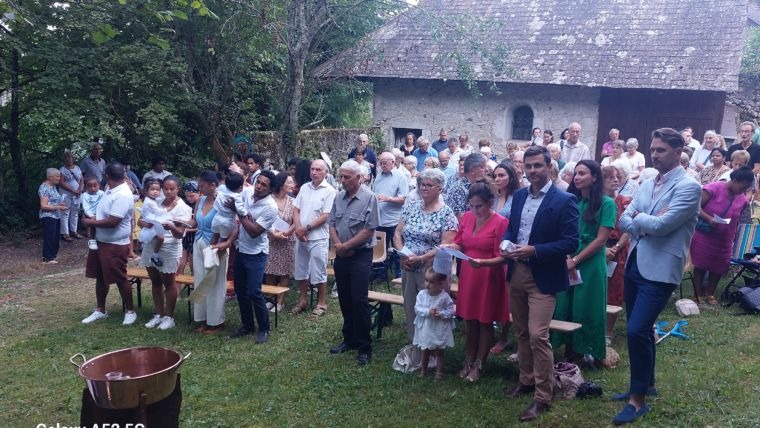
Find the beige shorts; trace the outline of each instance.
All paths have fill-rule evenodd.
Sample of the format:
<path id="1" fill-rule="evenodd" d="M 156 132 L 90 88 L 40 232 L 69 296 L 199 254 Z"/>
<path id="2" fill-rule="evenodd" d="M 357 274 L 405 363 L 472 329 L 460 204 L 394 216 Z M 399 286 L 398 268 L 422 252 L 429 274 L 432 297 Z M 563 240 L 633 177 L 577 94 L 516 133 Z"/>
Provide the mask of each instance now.
<path id="1" fill-rule="evenodd" d="M 295 265 L 294 280 L 309 280 L 311 284 L 319 284 L 327 282 L 327 273 L 326 273 L 329 244 L 329 239 L 318 240 L 302 242 L 297 240 L 295 247 Z"/>

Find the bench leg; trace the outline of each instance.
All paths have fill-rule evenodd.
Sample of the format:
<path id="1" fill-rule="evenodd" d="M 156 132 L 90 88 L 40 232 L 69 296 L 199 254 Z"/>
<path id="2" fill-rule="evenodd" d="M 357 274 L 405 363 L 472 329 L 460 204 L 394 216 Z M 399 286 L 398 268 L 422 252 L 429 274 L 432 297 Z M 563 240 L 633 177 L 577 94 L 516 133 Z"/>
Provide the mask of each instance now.
<path id="1" fill-rule="evenodd" d="M 193 287 L 188 284 L 188 285 L 184 286 L 187 294 L 188 302 L 187 300 L 188 318 L 188 324 L 192 324 L 193 319 L 192 312 L 192 305 L 190 301 L 189 302 L 189 297 Z"/>

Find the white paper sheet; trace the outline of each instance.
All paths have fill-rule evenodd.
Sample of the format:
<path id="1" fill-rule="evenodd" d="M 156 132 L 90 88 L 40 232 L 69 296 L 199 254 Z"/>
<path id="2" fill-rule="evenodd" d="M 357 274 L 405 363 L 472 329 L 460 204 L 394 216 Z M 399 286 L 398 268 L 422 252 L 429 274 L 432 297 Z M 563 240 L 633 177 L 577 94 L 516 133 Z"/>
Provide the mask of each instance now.
<path id="1" fill-rule="evenodd" d="M 397 250 L 397 253 L 402 257 L 410 257 L 415 255 L 408 247 L 404 246 L 401 250 Z"/>
<path id="2" fill-rule="evenodd" d="M 471 257 L 470 257 L 459 251 L 451 248 L 445 247 L 441 248 L 443 247 L 436 246 L 436 249 L 456 258 L 464 260 L 471 260 Z"/>
<path id="3" fill-rule="evenodd" d="M 439 252 L 437 251 L 435 255 L 432 268 L 434 272 L 440 273 L 448 276 L 449 277 L 451 276 L 452 268 L 452 256 L 444 252 Z"/>
<path id="4" fill-rule="evenodd" d="M 725 225 L 730 224 L 731 219 L 730 218 L 726 219 L 720 217 L 716 215 L 714 215 L 713 218 L 716 223 Z"/>
<path id="5" fill-rule="evenodd" d="M 612 277 L 617 266 L 617 262 L 611 260 L 607 262 L 607 278 Z"/>
<path id="6" fill-rule="evenodd" d="M 291 226 L 286 222 L 279 216 L 277 216 L 272 226 L 272 229 L 278 231 L 284 232 L 288 230 Z"/>
<path id="7" fill-rule="evenodd" d="M 571 275 L 569 276 L 570 286 L 574 286 L 583 283 L 583 282 L 580 271 L 578 270 L 576 270 L 576 278 L 573 278 Z"/>

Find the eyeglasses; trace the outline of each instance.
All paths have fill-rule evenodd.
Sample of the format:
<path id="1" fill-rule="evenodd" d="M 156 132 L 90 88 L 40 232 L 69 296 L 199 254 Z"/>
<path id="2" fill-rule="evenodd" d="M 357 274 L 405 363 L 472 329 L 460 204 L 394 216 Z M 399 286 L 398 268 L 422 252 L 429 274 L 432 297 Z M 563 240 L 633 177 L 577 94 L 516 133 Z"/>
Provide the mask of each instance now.
<path id="1" fill-rule="evenodd" d="M 429 183 L 422 183 L 419 185 L 420 189 L 430 189 L 436 187 L 440 187 L 440 186 L 435 184 Z"/>

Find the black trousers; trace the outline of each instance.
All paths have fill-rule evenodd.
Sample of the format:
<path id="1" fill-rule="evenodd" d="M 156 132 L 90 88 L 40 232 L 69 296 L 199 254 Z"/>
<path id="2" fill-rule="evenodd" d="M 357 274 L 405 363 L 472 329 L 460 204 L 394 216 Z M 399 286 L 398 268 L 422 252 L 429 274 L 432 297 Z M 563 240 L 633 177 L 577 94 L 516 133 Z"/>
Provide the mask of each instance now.
<path id="1" fill-rule="evenodd" d="M 42 219 L 43 244 L 42 249 L 42 254 L 44 261 L 49 261 L 56 258 L 59 250 L 60 240 L 60 220 L 48 217 L 43 217 Z"/>
<path id="2" fill-rule="evenodd" d="M 357 250 L 349 257 L 336 257 L 334 264 L 335 277 L 338 290 L 339 302 L 344 321 L 342 331 L 345 343 L 361 353 L 371 353 L 371 320 L 370 307 L 368 300 L 369 276 L 372 264 L 372 248 Z"/>

